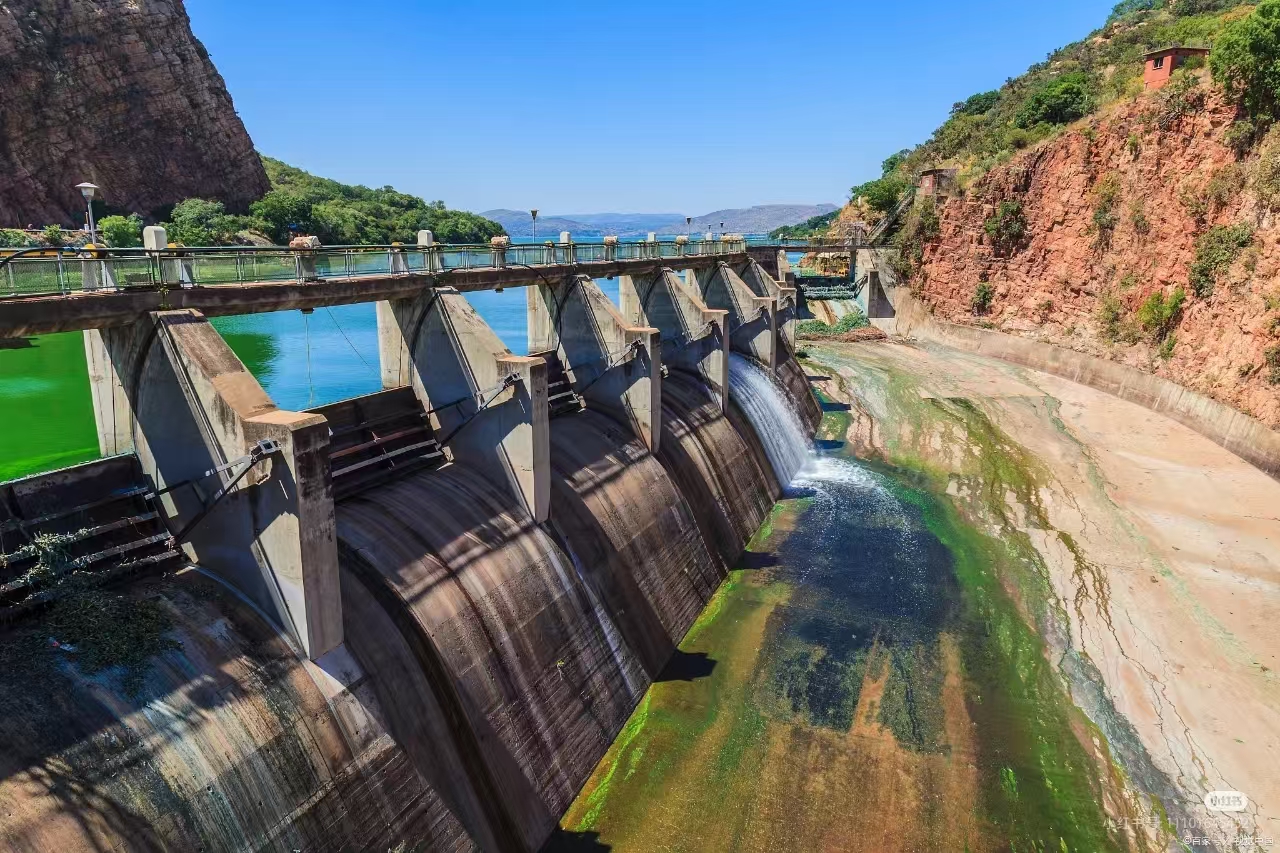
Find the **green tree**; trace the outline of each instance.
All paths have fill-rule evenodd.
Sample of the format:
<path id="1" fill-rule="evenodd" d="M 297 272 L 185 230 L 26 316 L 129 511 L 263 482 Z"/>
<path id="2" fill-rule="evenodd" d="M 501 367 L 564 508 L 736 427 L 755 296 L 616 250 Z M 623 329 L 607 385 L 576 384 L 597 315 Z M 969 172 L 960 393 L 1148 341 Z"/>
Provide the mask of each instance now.
<path id="1" fill-rule="evenodd" d="M 313 203 L 296 192 L 288 189 L 273 189 L 262 199 L 251 204 L 251 214 L 263 224 L 263 230 L 277 244 L 287 243 L 292 233 L 312 233 L 317 230 L 312 218 Z"/>
<path id="2" fill-rule="evenodd" d="M 143 220 L 138 214 L 132 214 L 128 217 L 117 215 L 109 216 L 102 219 L 98 224 L 98 229 L 107 245 L 114 248 L 127 248 L 138 247 L 142 245 Z"/>
<path id="3" fill-rule="evenodd" d="M 1280 0 L 1263 0 L 1251 14 L 1226 26 L 1217 40 L 1210 58 L 1210 65 L 1215 81 L 1222 85 L 1230 99 L 1254 119 L 1274 120 L 1277 114 L 1277 101 L 1280 97 Z"/>
<path id="4" fill-rule="evenodd" d="M 1033 92 L 1016 115 L 1014 121 L 1017 127 L 1028 129 L 1042 123 L 1061 125 L 1069 123 L 1086 115 L 1092 110 L 1092 99 L 1088 78 L 1084 73 L 1071 73 L 1046 83 Z"/>
<path id="5" fill-rule="evenodd" d="M 984 229 L 991 240 L 993 249 L 1000 255 L 1009 256 L 1022 247 L 1027 235 L 1028 228 L 1022 204 L 1015 200 L 1001 201 L 993 215 L 984 222 Z"/>
<path id="6" fill-rule="evenodd" d="M 187 246 L 208 246 L 227 245 L 233 243 L 237 232 L 244 223 L 241 219 L 227 214 L 222 202 L 200 199 L 187 199 L 175 206 L 169 222 L 163 223 L 169 240 Z"/>
<path id="7" fill-rule="evenodd" d="M 886 176 L 891 174 L 897 172 L 910 155 L 911 149 L 902 149 L 884 160 L 882 163 L 882 176 Z"/>
<path id="8" fill-rule="evenodd" d="M 907 177 L 898 172 L 892 172 L 879 179 L 868 182 L 852 189 L 851 193 L 852 199 L 862 198 L 872 209 L 885 213 L 891 211 L 897 204 L 903 193 L 909 188 L 910 184 Z"/>
<path id="9" fill-rule="evenodd" d="M 987 113 L 999 103 L 1001 95 L 998 89 L 986 92 L 975 94 L 964 101 L 954 104 L 952 108 L 952 116 L 979 116 Z"/>

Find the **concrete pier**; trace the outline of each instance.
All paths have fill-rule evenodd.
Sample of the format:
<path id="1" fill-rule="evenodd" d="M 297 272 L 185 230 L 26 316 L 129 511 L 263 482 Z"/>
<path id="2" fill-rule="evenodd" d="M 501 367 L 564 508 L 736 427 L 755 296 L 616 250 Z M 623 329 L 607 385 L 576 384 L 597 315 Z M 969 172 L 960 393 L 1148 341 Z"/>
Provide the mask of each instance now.
<path id="1" fill-rule="evenodd" d="M 777 301 L 776 297 L 756 295 L 728 263 L 722 263 L 711 269 L 697 271 L 698 288 L 705 304 L 714 309 L 725 310 L 728 315 L 732 349 L 752 357 L 772 371 L 776 371 L 780 359 Z"/>
<path id="2" fill-rule="evenodd" d="M 384 388 L 412 387 L 430 416 L 432 426 L 448 457 L 488 472 L 494 483 L 505 483 L 537 522 L 545 521 L 550 511 L 550 468 L 546 364 L 540 358 L 514 356 L 457 290 L 442 287 L 411 298 L 378 303 L 377 309 L 381 370 Z"/>
<path id="3" fill-rule="evenodd" d="M 668 267 L 648 274 L 619 277 L 621 313 L 627 321 L 636 325 L 656 327 L 662 332 L 663 357 L 666 364 L 685 369 L 700 375 L 717 395 L 722 413 L 727 406 L 729 393 L 728 374 L 730 343 L 727 311 L 708 308 L 695 288 L 689 287 L 680 276 Z"/>
<path id="4" fill-rule="evenodd" d="M 787 283 L 787 279 L 770 275 L 766 269 L 753 260 L 733 267 L 739 276 L 757 296 L 772 297 L 776 300 L 779 330 L 788 351 L 795 351 L 796 329 L 799 319 L 799 305 L 797 288 Z"/>
<path id="5" fill-rule="evenodd" d="M 293 634 L 312 660 L 336 648 L 343 640 L 326 423 L 321 416 L 279 410 L 207 320 L 196 311 L 157 312 L 128 326 L 85 332 L 93 405 L 103 455 L 136 452 L 143 470 L 158 490 L 172 489 L 160 497 L 170 531 L 177 534 L 208 510 L 182 546 L 190 560 L 235 585 Z M 274 441 L 280 449 L 252 467 L 244 479 L 220 497 L 241 467 L 234 465 L 211 476 L 205 475 L 244 457 L 262 440 Z"/>
<path id="6" fill-rule="evenodd" d="M 555 352 L 569 375 L 575 393 L 587 400 L 588 404 L 610 413 L 630 427 L 652 452 L 658 449 L 661 431 L 662 333 L 658 328 L 630 323 L 590 277 L 576 274 L 551 283 L 543 282 L 527 290 L 529 315 L 528 328 L 530 353 Z"/>

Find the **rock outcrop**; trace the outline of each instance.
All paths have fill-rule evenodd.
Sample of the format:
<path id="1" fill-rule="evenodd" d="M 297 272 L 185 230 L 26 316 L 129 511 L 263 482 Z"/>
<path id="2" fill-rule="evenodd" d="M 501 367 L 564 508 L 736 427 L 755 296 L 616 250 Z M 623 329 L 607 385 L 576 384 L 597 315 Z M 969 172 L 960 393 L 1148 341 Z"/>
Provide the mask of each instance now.
<path id="1" fill-rule="evenodd" d="M 267 176 L 221 78 L 193 31 L 181 0 L 5 0 L 0 3 L 0 226 L 55 223 L 71 225 L 83 222 L 83 202 L 73 186 L 86 179 L 101 186 L 111 209 L 149 214 L 190 196 L 222 200 L 232 210 L 242 209 L 269 189 Z"/>
<path id="2" fill-rule="evenodd" d="M 1280 322 L 1280 222 L 1256 197 L 1257 153 L 1239 159 L 1223 138 L 1236 113 L 1205 85 L 1205 98 L 1182 110 L 1164 92 L 1123 103 L 992 170 L 960 197 L 940 205 L 940 237 L 925 246 L 923 262 L 911 278 L 912 290 L 940 320 L 992 328 L 1094 355 L 1159 375 L 1232 406 L 1275 428 L 1280 422 Z M 1239 248 L 1219 272 L 1211 292 L 1195 293 L 1189 272 L 1197 257 L 1197 241 L 1217 226 L 1252 228 L 1252 245 Z M 1001 202 L 1017 201 L 1025 219 L 1025 238 L 1014 248 L 997 252 L 984 227 Z M 1172 338 L 1143 325 L 1139 309 L 1155 293 L 1172 298 L 1179 286 L 1186 292 L 1186 305 L 1171 325 Z M 992 291 L 989 308 L 975 310 L 975 296 L 984 281 Z"/>

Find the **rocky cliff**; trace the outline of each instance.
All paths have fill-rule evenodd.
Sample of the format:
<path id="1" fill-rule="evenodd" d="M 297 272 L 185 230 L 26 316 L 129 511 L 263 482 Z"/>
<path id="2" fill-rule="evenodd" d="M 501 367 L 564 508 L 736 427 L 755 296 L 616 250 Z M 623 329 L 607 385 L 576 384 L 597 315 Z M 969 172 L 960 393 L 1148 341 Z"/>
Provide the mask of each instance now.
<path id="1" fill-rule="evenodd" d="M 924 235 L 923 255 L 910 280 L 912 291 L 941 319 L 1033 338 L 1155 373 L 1246 412 L 1275 428 L 1280 424 L 1280 225 L 1266 200 L 1274 204 L 1280 165 L 1280 142 L 1238 155 L 1228 144 L 1235 115 L 1207 85 L 1146 95 L 1120 104 L 992 170 L 960 196 L 939 203 L 937 232 Z M 1000 231 L 1001 212 L 1011 227 Z"/>
<path id="2" fill-rule="evenodd" d="M 181 0 L 1 0 L 0 5 L 0 226 L 83 222 L 83 203 L 73 186 L 87 179 L 102 187 L 110 208 L 147 214 L 188 197 L 219 199 L 233 209 L 242 209 L 269 189 L 267 177 L 221 78 L 192 30 Z"/>

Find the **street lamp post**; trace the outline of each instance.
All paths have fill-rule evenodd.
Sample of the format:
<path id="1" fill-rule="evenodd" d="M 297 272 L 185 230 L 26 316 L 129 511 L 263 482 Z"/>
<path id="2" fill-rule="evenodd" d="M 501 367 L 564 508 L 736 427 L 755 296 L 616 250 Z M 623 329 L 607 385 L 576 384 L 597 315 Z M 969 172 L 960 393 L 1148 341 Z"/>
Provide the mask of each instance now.
<path id="1" fill-rule="evenodd" d="M 96 225 L 92 208 L 92 203 L 99 189 L 97 186 L 89 182 L 84 182 L 75 186 L 80 192 L 86 203 L 90 236 L 90 242 L 97 245 Z"/>
<path id="2" fill-rule="evenodd" d="M 536 243 L 536 222 L 539 211 L 538 209 L 532 209 L 530 212 L 531 216 L 532 226 L 531 235 L 533 243 Z"/>

